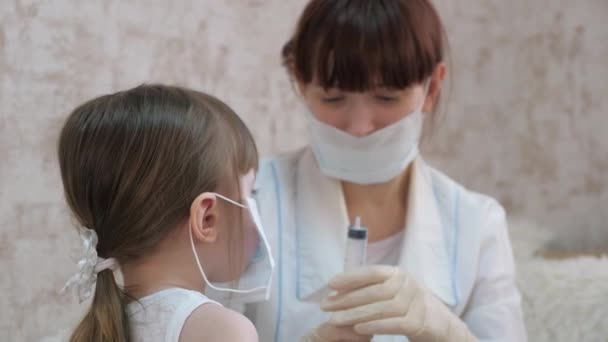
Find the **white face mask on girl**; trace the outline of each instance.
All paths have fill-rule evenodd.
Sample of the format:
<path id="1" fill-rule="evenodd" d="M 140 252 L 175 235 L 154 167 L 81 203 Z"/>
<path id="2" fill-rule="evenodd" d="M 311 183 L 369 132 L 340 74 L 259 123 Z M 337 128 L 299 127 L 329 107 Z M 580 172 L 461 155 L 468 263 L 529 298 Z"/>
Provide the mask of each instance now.
<path id="1" fill-rule="evenodd" d="M 236 281 L 227 283 L 214 283 L 210 282 L 202 266 L 196 250 L 192 234 L 192 229 L 189 230 L 191 246 L 197 264 L 204 281 L 206 284 L 205 295 L 211 299 L 219 302 L 224 305 L 236 305 L 266 300 L 269 298 L 272 278 L 274 273 L 275 263 L 270 250 L 269 244 L 265 235 L 260 219 L 256 201 L 252 198 L 247 198 L 247 206 L 215 193 L 216 196 L 230 203 L 238 206 L 248 211 L 251 216 L 251 222 L 255 225 L 255 229 L 257 233 L 257 245 L 255 253 L 244 271 Z"/>
<path id="2" fill-rule="evenodd" d="M 418 148 L 423 126 L 423 117 L 422 110 L 423 102 L 418 109 L 398 121 L 371 134 L 363 137 L 356 137 L 318 120 L 311 112 L 308 116 L 311 132 L 312 148 L 317 161 L 322 172 L 328 177 L 359 184 L 374 184 L 386 182 L 398 176 L 417 157 L 419 152 Z M 428 89 L 428 82 L 425 86 L 425 99 Z"/>

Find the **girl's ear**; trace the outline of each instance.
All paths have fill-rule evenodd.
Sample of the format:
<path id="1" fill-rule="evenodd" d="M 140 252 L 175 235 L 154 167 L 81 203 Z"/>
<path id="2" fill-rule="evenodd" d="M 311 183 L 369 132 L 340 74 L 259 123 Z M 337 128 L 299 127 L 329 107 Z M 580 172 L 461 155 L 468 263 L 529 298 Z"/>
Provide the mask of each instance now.
<path id="1" fill-rule="evenodd" d="M 217 198 L 215 194 L 211 193 L 203 193 L 196 197 L 191 206 L 189 224 L 193 234 L 193 238 L 202 242 L 211 243 L 215 242 L 218 236 L 217 219 L 218 215 L 217 202 Z"/>

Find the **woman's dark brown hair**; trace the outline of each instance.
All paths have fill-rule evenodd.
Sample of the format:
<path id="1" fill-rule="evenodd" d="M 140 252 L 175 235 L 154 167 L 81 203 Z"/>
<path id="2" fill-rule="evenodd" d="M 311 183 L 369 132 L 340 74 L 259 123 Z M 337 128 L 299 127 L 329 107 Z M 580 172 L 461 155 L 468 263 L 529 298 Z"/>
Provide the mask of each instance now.
<path id="1" fill-rule="evenodd" d="M 378 86 L 396 89 L 402 89 L 423 81 L 431 75 L 434 69 L 444 58 L 446 44 L 443 25 L 436 11 L 429 0 L 311 0 L 303 11 L 292 37 L 285 45 L 282 51 L 283 64 L 287 67 L 290 74 L 298 82 L 308 84 L 314 81 L 326 89 L 335 87 L 347 91 L 365 91 Z"/>
<path id="2" fill-rule="evenodd" d="M 97 250 L 99 257 L 117 259 L 120 264 L 139 258 L 151 250 L 175 228 L 187 222 L 191 203 L 200 193 L 219 191 L 236 200 L 240 200 L 239 178 L 250 170 L 257 168 L 258 156 L 253 138 L 239 117 L 226 105 L 214 97 L 188 89 L 158 85 L 143 85 L 133 89 L 96 98 L 77 107 L 69 116 L 61 132 L 58 148 L 58 156 L 67 203 L 81 226 L 95 230 L 99 239 Z M 125 311 L 126 296 L 116 283 L 111 269 L 98 273 L 96 288 L 91 307 L 71 337 L 72 342 L 130 341 L 128 318 Z M 224 215 L 229 219 L 240 215 Z"/>

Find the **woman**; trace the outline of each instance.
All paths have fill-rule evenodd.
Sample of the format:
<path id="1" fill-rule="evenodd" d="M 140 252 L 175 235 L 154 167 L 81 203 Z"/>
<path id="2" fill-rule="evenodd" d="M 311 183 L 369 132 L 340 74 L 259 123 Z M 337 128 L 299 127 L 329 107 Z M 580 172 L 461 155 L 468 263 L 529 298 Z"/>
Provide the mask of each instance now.
<path id="1" fill-rule="evenodd" d="M 433 119 L 446 69 L 443 25 L 429 0 L 311 0 L 301 15 L 294 34 L 284 47 L 282 57 L 287 70 L 310 113 L 307 118 L 311 129 L 310 147 L 262 162 L 257 181 L 258 199 L 262 219 L 278 263 L 270 302 L 252 305 L 247 310 L 263 341 L 325 341 L 368 340 L 374 335 L 374 341 L 405 340 L 404 335 L 411 341 L 522 341 L 526 340 L 504 210 L 495 200 L 468 190 L 426 164 L 417 151 L 424 123 Z M 344 273 L 344 252 L 348 226 L 358 215 L 369 229 L 368 266 Z M 337 291 L 336 295 L 324 296 L 331 290 Z"/>

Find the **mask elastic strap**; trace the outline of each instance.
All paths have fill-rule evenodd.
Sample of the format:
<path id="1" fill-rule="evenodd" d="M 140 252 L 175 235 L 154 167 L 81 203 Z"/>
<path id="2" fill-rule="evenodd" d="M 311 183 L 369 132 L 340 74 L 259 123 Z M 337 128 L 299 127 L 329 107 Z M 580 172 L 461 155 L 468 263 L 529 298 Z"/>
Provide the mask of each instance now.
<path id="1" fill-rule="evenodd" d="M 217 193 L 214 193 L 216 196 L 230 203 L 238 206 L 244 208 L 248 208 L 248 206 L 242 204 L 226 197 Z"/>
<path id="2" fill-rule="evenodd" d="M 189 234 L 191 246 L 197 265 L 206 284 L 208 286 L 215 290 L 220 291 L 224 291 L 236 293 L 249 293 L 262 290 L 266 290 L 266 286 L 259 286 L 251 289 L 245 290 L 241 290 L 228 288 L 218 287 L 214 286 L 208 279 L 206 275 L 202 266 L 195 247 L 192 232 L 192 228 L 189 224 Z"/>

